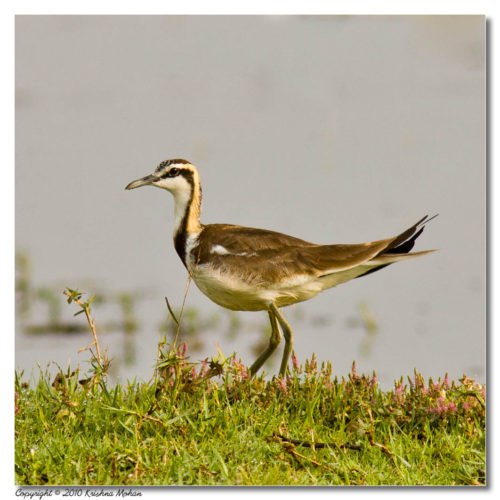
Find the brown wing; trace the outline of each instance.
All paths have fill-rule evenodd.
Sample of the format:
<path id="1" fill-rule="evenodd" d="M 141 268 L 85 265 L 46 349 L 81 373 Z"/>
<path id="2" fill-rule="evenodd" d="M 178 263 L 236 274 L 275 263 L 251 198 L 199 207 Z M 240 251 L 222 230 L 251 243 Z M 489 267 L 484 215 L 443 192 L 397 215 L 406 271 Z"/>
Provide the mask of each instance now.
<path id="1" fill-rule="evenodd" d="M 346 245 L 317 245 L 297 238 L 273 231 L 220 224 L 206 225 L 199 237 L 198 244 L 192 251 L 195 262 L 202 265 L 209 264 L 223 273 L 236 273 L 247 283 L 264 286 L 270 283 L 275 283 L 298 274 L 314 276 L 319 276 L 324 273 L 348 268 L 364 262 L 377 254 L 390 243 L 391 239 L 370 243 Z M 219 246 L 219 253 L 215 248 Z"/>
<path id="2" fill-rule="evenodd" d="M 315 246 L 314 244 L 288 235 L 273 231 L 226 224 L 211 224 L 203 227 L 199 242 L 202 259 L 209 254 L 213 245 L 218 244 L 225 248 L 231 253 L 236 254 L 246 252 L 254 252 L 266 250 L 281 249 L 288 247 L 300 247 Z"/>
<path id="3" fill-rule="evenodd" d="M 405 246 L 411 248 L 421 229 L 417 232 L 418 227 L 424 222 L 425 218 L 397 236 L 372 242 L 357 244 L 318 245 L 280 233 L 266 230 L 219 224 L 205 226 L 199 237 L 198 244 L 192 251 L 195 262 L 199 264 L 209 264 L 221 271 L 234 274 L 236 269 L 241 279 L 256 286 L 279 282 L 297 275 L 308 275 L 312 277 L 320 277 L 350 269 L 365 263 L 378 256 L 388 253 L 405 253 Z M 219 253 L 213 249 L 217 244 L 227 252 Z"/>
<path id="4" fill-rule="evenodd" d="M 316 277 L 320 277 L 324 274 L 338 272 L 358 265 L 369 260 L 387 246 L 388 241 L 357 245 L 319 245 L 303 247 L 292 246 L 279 248 L 259 250 L 248 252 L 221 254 L 215 252 L 207 253 L 198 253 L 196 247 L 193 251 L 195 259 L 199 264 L 206 264 L 216 269 L 222 274 L 236 275 L 245 282 L 254 286 L 263 286 L 274 285 L 298 275 Z"/>

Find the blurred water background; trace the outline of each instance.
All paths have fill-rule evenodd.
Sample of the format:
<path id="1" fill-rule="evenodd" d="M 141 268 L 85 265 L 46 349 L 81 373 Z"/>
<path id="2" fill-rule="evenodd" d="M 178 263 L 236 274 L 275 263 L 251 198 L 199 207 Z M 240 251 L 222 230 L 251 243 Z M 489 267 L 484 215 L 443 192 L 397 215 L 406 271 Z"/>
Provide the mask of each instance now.
<path id="1" fill-rule="evenodd" d="M 36 379 L 40 369 L 85 365 L 89 354 L 77 352 L 92 340 L 83 316 L 72 317 L 77 308 L 67 305 L 61 291 L 67 286 L 97 295 L 93 309 L 102 346 L 107 346 L 114 379 L 148 379 L 152 373 L 159 339 L 174 332 L 163 297 L 178 311 L 185 295 L 186 273 L 172 246 L 173 202 L 169 193 L 151 187 L 126 193 L 125 184 L 152 171 L 162 159 L 185 157 L 199 167 L 204 195 L 202 222 L 226 222 L 276 230 L 319 243 L 354 243 L 392 236 L 428 214 L 440 213 L 418 240 L 417 249 L 440 248 L 435 254 L 396 265 L 324 293 L 310 301 L 283 310 L 295 330 L 295 350 L 300 363 L 315 353 L 320 361 L 332 361 L 334 374 L 346 375 L 354 359 L 360 372 L 376 372 L 383 386 L 417 369 L 426 376 L 459 378 L 464 372 L 484 383 L 486 375 L 486 119 L 485 19 L 481 16 L 17 16 L 16 23 L 16 245 L 17 254 L 16 367 Z M 192 361 L 233 351 L 249 365 L 267 342 L 267 313 L 231 313 L 212 303 L 192 284 L 188 292 L 181 338 L 187 340 Z M 281 349 L 265 368 L 269 374 L 278 371 Z"/>

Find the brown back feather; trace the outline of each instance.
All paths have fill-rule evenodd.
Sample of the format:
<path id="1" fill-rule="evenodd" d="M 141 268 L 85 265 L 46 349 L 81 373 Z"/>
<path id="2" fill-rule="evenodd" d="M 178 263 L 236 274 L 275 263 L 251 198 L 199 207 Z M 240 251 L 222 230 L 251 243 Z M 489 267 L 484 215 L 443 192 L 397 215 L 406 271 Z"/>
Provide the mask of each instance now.
<path id="1" fill-rule="evenodd" d="M 241 278 L 249 283 L 265 285 L 299 274 L 319 277 L 327 272 L 334 272 L 353 267 L 369 260 L 386 248 L 392 239 L 360 244 L 318 245 L 284 234 L 266 230 L 219 224 L 205 226 L 199 237 L 198 244 L 192 251 L 195 262 L 201 265 L 208 263 L 221 271 L 231 273 L 236 269 Z M 213 253 L 212 249 L 216 244 L 223 247 L 230 253 L 224 254 Z"/>
<path id="2" fill-rule="evenodd" d="M 204 226 L 198 240 L 198 244 L 192 251 L 195 262 L 200 265 L 209 264 L 223 272 L 232 274 L 236 271 L 242 279 L 257 286 L 265 286 L 299 274 L 320 277 L 356 267 L 369 261 L 377 256 L 395 252 L 404 253 L 412 248 L 414 241 L 420 234 L 423 228 L 417 229 L 427 219 L 427 215 L 401 234 L 391 238 L 359 244 L 347 244 L 319 245 L 284 234 L 267 230 L 224 224 L 213 224 Z M 212 253 L 215 244 L 224 247 L 228 254 Z"/>

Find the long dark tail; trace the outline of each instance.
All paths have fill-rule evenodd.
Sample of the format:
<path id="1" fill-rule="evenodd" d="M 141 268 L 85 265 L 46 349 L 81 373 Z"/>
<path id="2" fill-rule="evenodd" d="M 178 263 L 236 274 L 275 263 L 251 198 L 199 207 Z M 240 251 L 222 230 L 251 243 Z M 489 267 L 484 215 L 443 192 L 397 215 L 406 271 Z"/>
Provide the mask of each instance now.
<path id="1" fill-rule="evenodd" d="M 402 254 L 409 253 L 414 246 L 416 240 L 422 233 L 426 224 L 438 216 L 437 214 L 429 218 L 427 215 L 405 231 L 396 237 L 379 255 L 394 254 Z M 390 264 L 383 264 L 378 267 L 369 270 L 365 273 L 356 277 L 358 278 L 377 271 L 389 265 Z"/>

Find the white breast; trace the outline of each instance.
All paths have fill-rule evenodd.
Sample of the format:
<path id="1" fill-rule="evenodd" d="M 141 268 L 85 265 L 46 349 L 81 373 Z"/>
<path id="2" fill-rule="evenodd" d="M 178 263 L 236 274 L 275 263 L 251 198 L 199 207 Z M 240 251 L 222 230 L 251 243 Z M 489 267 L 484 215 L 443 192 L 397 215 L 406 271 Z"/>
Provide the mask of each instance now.
<path id="1" fill-rule="evenodd" d="M 217 304 L 232 310 L 246 310 L 251 311 L 266 310 L 272 302 L 280 307 L 310 299 L 322 291 L 323 287 L 321 282 L 311 276 L 296 276 L 285 281 L 268 286 L 261 286 L 249 285 L 239 278 L 236 269 L 234 273 L 228 271 L 222 272 L 209 264 L 191 266 L 190 272 L 195 283 L 204 294 Z"/>

